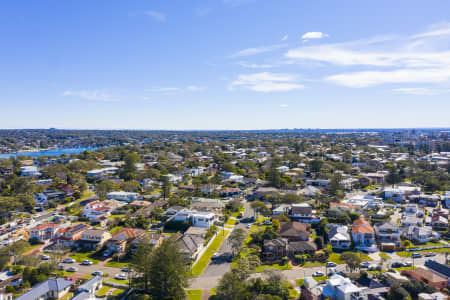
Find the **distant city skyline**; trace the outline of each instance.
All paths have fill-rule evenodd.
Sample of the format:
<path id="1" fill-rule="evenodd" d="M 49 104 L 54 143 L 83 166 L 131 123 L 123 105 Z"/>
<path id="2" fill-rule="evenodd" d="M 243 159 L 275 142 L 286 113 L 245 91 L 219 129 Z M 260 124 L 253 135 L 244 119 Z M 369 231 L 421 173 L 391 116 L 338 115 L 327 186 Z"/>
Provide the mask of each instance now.
<path id="1" fill-rule="evenodd" d="M 121 129 L 154 130 L 229 130 L 365 128 L 450 128 L 450 2 L 438 1 L 322 1 L 219 0 L 127 1 L 7 1 L 0 12 L 0 32 L 3 40 L 0 49 L 0 104 L 1 109 L 0 128 Z"/>

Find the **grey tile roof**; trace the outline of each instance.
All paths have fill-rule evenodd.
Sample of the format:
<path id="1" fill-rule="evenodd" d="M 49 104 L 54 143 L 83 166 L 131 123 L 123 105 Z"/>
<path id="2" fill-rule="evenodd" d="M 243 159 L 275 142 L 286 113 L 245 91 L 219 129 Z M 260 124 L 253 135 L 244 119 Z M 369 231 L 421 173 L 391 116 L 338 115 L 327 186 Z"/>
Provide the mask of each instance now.
<path id="1" fill-rule="evenodd" d="M 51 278 L 47 280 L 37 285 L 36 285 L 30 290 L 17 298 L 15 299 L 18 300 L 34 300 L 38 299 L 46 294 L 51 291 L 56 291 L 60 292 L 68 287 L 72 284 L 72 281 L 69 281 L 62 278 Z"/>

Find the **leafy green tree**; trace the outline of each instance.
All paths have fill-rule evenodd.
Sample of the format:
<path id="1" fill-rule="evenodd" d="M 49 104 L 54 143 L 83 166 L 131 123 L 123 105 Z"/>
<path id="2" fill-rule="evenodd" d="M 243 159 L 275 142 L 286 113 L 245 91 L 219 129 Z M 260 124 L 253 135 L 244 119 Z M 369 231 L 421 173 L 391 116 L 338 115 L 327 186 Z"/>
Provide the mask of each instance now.
<path id="1" fill-rule="evenodd" d="M 350 252 L 345 252 L 341 255 L 341 259 L 345 261 L 347 265 L 347 266 L 350 270 L 352 272 L 355 270 L 360 268 L 361 262 L 361 258 L 357 254 Z"/>
<path id="2" fill-rule="evenodd" d="M 171 185 L 169 178 L 166 176 L 162 176 L 162 191 L 163 199 L 165 200 L 170 197 Z"/>
<path id="3" fill-rule="evenodd" d="M 157 248 L 153 252 L 152 258 L 150 262 L 149 287 L 152 299 L 170 300 L 171 299 L 185 299 L 186 296 L 185 289 L 188 285 L 187 278 L 187 265 L 175 241 L 166 240 Z"/>
<path id="4" fill-rule="evenodd" d="M 110 180 L 105 180 L 95 186 L 97 187 L 95 187 L 97 195 L 102 199 L 104 199 L 108 193 L 113 191 L 116 189 L 116 185 L 114 181 Z"/>

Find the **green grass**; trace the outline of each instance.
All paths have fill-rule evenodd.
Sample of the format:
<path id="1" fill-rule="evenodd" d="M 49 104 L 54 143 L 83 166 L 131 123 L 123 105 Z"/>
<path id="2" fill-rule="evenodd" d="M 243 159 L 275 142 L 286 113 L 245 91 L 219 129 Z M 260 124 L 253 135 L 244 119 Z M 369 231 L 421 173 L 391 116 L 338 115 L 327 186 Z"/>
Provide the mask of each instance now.
<path id="1" fill-rule="evenodd" d="M 393 269 L 398 271 L 399 272 L 403 271 L 404 270 L 410 270 L 417 269 L 417 267 L 415 266 L 409 266 L 411 267 L 407 267 L 393 268 Z"/>
<path id="2" fill-rule="evenodd" d="M 104 285 L 103 285 L 97 293 L 96 296 L 101 297 L 103 297 L 107 295 L 107 294 L 111 289 L 111 287 Z"/>
<path id="3" fill-rule="evenodd" d="M 321 282 L 320 281 L 328 279 L 328 276 L 326 275 L 321 276 L 313 277 L 315 281 L 316 280 L 317 282 Z"/>
<path id="4" fill-rule="evenodd" d="M 388 260 L 392 258 L 387 254 L 383 252 L 380 252 L 379 255 L 382 259 L 385 259 Z"/>
<path id="5" fill-rule="evenodd" d="M 111 294 L 113 296 L 117 296 L 122 294 L 126 291 L 125 290 L 118 288 L 114 290 L 113 290 Z"/>
<path id="6" fill-rule="evenodd" d="M 210 245 L 207 249 L 203 254 L 201 258 L 196 262 L 191 271 L 192 276 L 198 276 L 203 273 L 203 272 L 209 263 L 212 257 L 217 251 L 229 233 L 228 231 L 223 232 L 223 230 L 219 232 Z"/>
<path id="7" fill-rule="evenodd" d="M 426 242 L 428 243 L 420 244 L 411 244 L 411 246 L 406 247 L 408 248 L 420 248 L 424 247 L 441 246 L 446 245 L 445 243 L 439 242 Z"/>
<path id="8" fill-rule="evenodd" d="M 115 215 L 113 215 L 107 216 L 109 217 L 107 218 L 112 220 L 116 218 L 123 218 L 127 215 L 125 214 L 119 214 Z"/>
<path id="9" fill-rule="evenodd" d="M 70 257 L 75 259 L 77 262 L 81 262 L 84 260 L 89 260 L 93 262 L 93 264 L 97 264 L 99 261 L 98 259 L 94 259 L 90 257 L 93 253 L 94 252 L 86 252 L 82 253 L 80 252 L 77 252 L 70 254 Z"/>
<path id="10" fill-rule="evenodd" d="M 304 268 L 316 267 L 325 266 L 326 264 L 325 262 L 313 261 L 309 261 L 304 264 L 303 265 Z"/>
<path id="11" fill-rule="evenodd" d="M 340 254 L 336 253 L 331 253 L 329 258 L 328 261 L 333 262 L 337 264 L 341 264 L 345 263 L 345 261 L 341 260 L 341 258 Z"/>
<path id="12" fill-rule="evenodd" d="M 201 289 L 198 289 L 194 290 L 186 290 L 187 298 L 189 300 L 201 300 L 202 296 L 202 291 Z"/>
<path id="13" fill-rule="evenodd" d="M 211 288 L 210 291 L 210 296 L 212 296 L 216 295 L 216 288 L 214 287 L 215 288 Z"/>
<path id="14" fill-rule="evenodd" d="M 117 226 L 115 227 L 110 230 L 110 233 L 113 234 L 120 230 L 122 227 L 121 226 Z"/>
<path id="15" fill-rule="evenodd" d="M 298 292 L 295 289 L 295 288 L 289 285 L 288 287 L 289 295 L 289 299 L 298 299 L 299 295 L 300 296 Z"/>
<path id="16" fill-rule="evenodd" d="M 303 286 L 304 282 L 304 278 L 300 278 L 295 280 L 299 287 Z"/>
<path id="17" fill-rule="evenodd" d="M 69 292 L 67 293 L 61 298 L 59 299 L 62 300 L 68 300 L 72 298 L 73 294 L 74 293 Z"/>
<path id="18" fill-rule="evenodd" d="M 416 252 L 420 253 L 433 252 L 438 252 L 436 253 L 443 252 L 450 252 L 450 248 L 437 248 L 439 249 L 434 249 L 409 251 L 410 252 L 404 251 L 396 252 L 397 255 L 403 257 L 411 257 L 412 255 L 412 253 L 416 253 Z"/>
<path id="19" fill-rule="evenodd" d="M 259 273 L 264 271 L 266 269 L 272 269 L 285 270 L 289 270 L 293 268 L 288 264 L 282 265 L 277 264 L 273 264 L 271 265 L 261 265 L 256 268 L 255 272 Z"/>
<path id="20" fill-rule="evenodd" d="M 108 267 L 119 268 L 127 267 L 129 266 L 129 262 L 118 262 L 114 260 L 111 260 L 109 261 L 104 265 Z"/>
<path id="21" fill-rule="evenodd" d="M 120 284 L 128 285 L 128 280 L 119 280 L 112 278 L 110 279 L 109 279 L 105 282 Z"/>
<path id="22" fill-rule="evenodd" d="M 226 221 L 225 225 L 235 225 L 237 221 L 237 220 L 232 218 L 228 218 L 227 223 Z"/>

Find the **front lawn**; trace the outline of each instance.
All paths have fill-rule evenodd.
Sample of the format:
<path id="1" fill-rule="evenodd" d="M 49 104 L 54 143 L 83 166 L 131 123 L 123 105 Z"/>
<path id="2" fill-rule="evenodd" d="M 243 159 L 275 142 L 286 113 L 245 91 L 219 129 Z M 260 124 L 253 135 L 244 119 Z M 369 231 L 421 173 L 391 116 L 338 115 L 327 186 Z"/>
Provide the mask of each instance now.
<path id="1" fill-rule="evenodd" d="M 92 258 L 92 254 L 94 254 L 94 252 L 76 252 L 71 254 L 70 253 L 70 257 L 74 259 L 78 262 L 82 262 L 84 260 L 89 260 L 93 262 L 93 264 L 96 264 L 100 261 L 97 259 Z"/>
<path id="2" fill-rule="evenodd" d="M 119 280 L 112 278 L 110 279 L 109 279 L 105 282 L 120 284 L 124 285 L 128 285 L 129 281 L 128 283 L 128 280 Z"/>
<path id="3" fill-rule="evenodd" d="M 426 242 L 428 243 L 418 244 L 412 244 L 406 248 L 420 248 L 425 247 L 442 246 L 447 244 L 440 242 Z"/>
<path id="4" fill-rule="evenodd" d="M 379 255 L 382 259 L 385 259 L 388 260 L 392 258 L 387 254 L 383 252 L 380 252 Z"/>
<path id="5" fill-rule="evenodd" d="M 297 279 L 295 280 L 299 287 L 302 287 L 304 283 L 304 278 L 299 278 L 301 279 Z"/>
<path id="6" fill-rule="evenodd" d="M 316 280 L 317 282 L 321 282 L 320 281 L 328 279 L 328 276 L 326 275 L 321 276 L 313 277 L 315 281 Z"/>
<path id="7" fill-rule="evenodd" d="M 450 252 L 450 248 L 437 248 L 439 249 L 434 249 L 422 250 L 408 251 L 410 252 L 404 251 L 396 252 L 397 255 L 403 257 L 411 257 L 412 255 L 412 253 L 418 253 L 435 252 L 437 253 L 442 252 Z"/>
<path id="8" fill-rule="evenodd" d="M 316 267 L 325 266 L 326 264 L 325 262 L 313 261 L 308 261 L 301 266 L 305 268 Z"/>
<path id="9" fill-rule="evenodd" d="M 284 270 L 288 270 L 292 269 L 292 268 L 288 262 L 287 264 L 283 265 L 277 264 L 265 265 L 261 265 L 256 268 L 255 272 L 259 273 L 264 271 L 266 269 L 273 269 Z"/>
<path id="10" fill-rule="evenodd" d="M 104 285 L 103 285 L 97 293 L 96 296 L 101 297 L 105 297 L 111 289 L 111 287 Z"/>
<path id="11" fill-rule="evenodd" d="M 116 289 L 112 291 L 111 295 L 113 296 L 117 296 L 122 294 L 126 291 L 125 290 L 118 288 L 116 288 Z"/>
<path id="12" fill-rule="evenodd" d="M 235 225 L 237 221 L 236 219 L 232 218 L 228 218 L 227 223 L 226 221 L 225 225 Z"/>
<path id="13" fill-rule="evenodd" d="M 203 273 L 204 269 L 206 268 L 210 261 L 213 255 L 215 254 L 222 244 L 226 237 L 229 233 L 229 231 L 225 231 L 223 230 L 219 232 L 210 245 L 207 249 L 203 254 L 201 258 L 196 262 L 191 271 L 192 276 L 198 276 Z"/>
<path id="14" fill-rule="evenodd" d="M 119 268 L 127 267 L 129 266 L 129 262 L 127 261 L 122 261 L 124 262 L 120 261 L 118 262 L 114 260 L 111 260 L 109 261 L 104 265 L 108 267 Z"/>
<path id="15" fill-rule="evenodd" d="M 201 300 L 202 296 L 202 290 L 200 289 L 197 289 L 193 290 L 186 290 L 187 298 L 189 300 Z"/>

